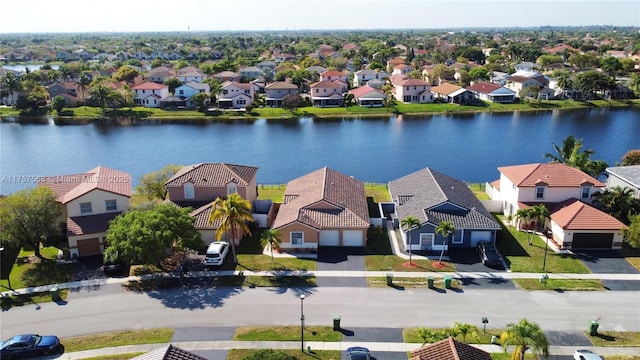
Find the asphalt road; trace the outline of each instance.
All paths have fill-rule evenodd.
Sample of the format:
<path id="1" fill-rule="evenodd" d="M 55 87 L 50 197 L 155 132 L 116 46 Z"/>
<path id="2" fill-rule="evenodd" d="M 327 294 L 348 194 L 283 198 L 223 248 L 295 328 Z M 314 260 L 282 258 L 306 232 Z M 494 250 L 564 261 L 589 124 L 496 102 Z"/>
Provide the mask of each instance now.
<path id="1" fill-rule="evenodd" d="M 0 322 L 1 339 L 19 333 L 53 334 L 64 337 L 119 330 L 161 327 L 195 327 L 259 325 L 298 325 L 300 321 L 300 295 L 305 293 L 304 310 L 307 325 L 331 325 L 334 316 L 341 316 L 343 329 L 370 327 L 398 328 L 418 326 L 449 327 L 456 321 L 482 326 L 481 317 L 489 318 L 488 328 L 502 328 L 508 323 L 524 318 L 538 323 L 546 331 L 586 331 L 589 321 L 598 318 L 603 330 L 640 331 L 640 296 L 636 291 L 613 292 L 565 292 L 476 289 L 437 291 L 426 289 L 360 288 L 329 287 L 321 288 L 226 288 L 178 289 L 137 293 L 120 290 L 115 284 L 101 288 L 70 293 L 67 302 L 15 307 L 1 313 Z"/>

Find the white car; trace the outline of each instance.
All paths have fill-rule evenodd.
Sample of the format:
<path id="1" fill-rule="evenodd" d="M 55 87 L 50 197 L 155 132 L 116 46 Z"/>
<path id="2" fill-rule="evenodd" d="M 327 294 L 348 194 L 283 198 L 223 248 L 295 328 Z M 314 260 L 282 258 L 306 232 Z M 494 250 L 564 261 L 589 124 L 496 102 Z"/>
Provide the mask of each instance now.
<path id="1" fill-rule="evenodd" d="M 215 241 L 210 244 L 206 252 L 204 262 L 205 266 L 221 266 L 223 263 L 228 253 L 229 249 L 229 243 L 224 241 Z"/>
<path id="2" fill-rule="evenodd" d="M 573 359 L 576 360 L 602 360 L 602 357 L 601 357 L 595 353 L 589 350 L 583 349 L 579 349 L 574 352 Z"/>

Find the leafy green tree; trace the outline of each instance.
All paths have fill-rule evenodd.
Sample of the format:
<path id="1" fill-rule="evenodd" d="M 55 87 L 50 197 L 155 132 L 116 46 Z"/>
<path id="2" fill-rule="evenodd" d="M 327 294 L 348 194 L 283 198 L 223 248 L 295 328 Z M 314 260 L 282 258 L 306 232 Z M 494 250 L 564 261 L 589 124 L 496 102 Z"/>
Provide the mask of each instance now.
<path id="1" fill-rule="evenodd" d="M 624 237 L 626 242 L 632 247 L 637 249 L 640 248 L 640 214 L 630 217 L 630 223 L 628 228 L 624 230 Z"/>
<path id="2" fill-rule="evenodd" d="M 212 102 L 212 103 L 216 104 L 217 102 L 218 97 L 222 92 L 222 85 L 221 83 L 218 79 L 208 78 L 204 80 L 204 83 L 208 84 L 210 87 L 210 94 Z"/>
<path id="3" fill-rule="evenodd" d="M 22 83 L 20 79 L 12 72 L 7 72 L 7 74 L 1 78 L 0 84 L 0 88 L 6 90 L 11 99 L 11 103 L 14 108 L 16 103 L 15 94 L 16 92 L 20 92 L 22 89 Z"/>
<path id="4" fill-rule="evenodd" d="M 517 210 L 515 215 L 516 219 L 522 221 L 520 222 L 528 223 L 531 219 L 532 215 L 531 210 L 531 208 L 527 207 L 528 208 L 519 209 Z"/>
<path id="5" fill-rule="evenodd" d="M 414 229 L 419 228 L 421 224 L 419 220 L 415 217 L 411 216 L 407 216 L 407 217 L 401 220 L 400 224 L 403 229 L 405 229 L 409 252 L 409 264 L 412 264 L 412 239 L 409 233 Z"/>
<path id="6" fill-rule="evenodd" d="M 163 259 L 167 257 L 167 249 L 182 251 L 189 249 L 199 251 L 204 249 L 205 245 L 201 238 L 200 233 L 194 228 L 195 218 L 189 215 L 191 208 L 179 208 L 166 202 L 162 204 L 155 205 L 148 209 L 136 209 L 130 210 L 120 215 L 111 221 L 107 234 L 106 240 L 110 245 L 105 251 L 105 257 L 117 258 L 129 264 L 157 264 Z"/>
<path id="7" fill-rule="evenodd" d="M 446 339 L 449 335 L 444 331 L 435 331 L 429 328 L 424 327 L 420 327 L 416 329 L 416 333 L 422 341 L 422 345 L 425 345 L 427 343 L 432 343 L 440 341 Z"/>
<path id="8" fill-rule="evenodd" d="M 620 164 L 619 162 L 619 166 L 625 166 L 640 165 L 640 149 L 635 149 L 633 150 L 629 150 L 622 158 Z"/>
<path id="9" fill-rule="evenodd" d="M 483 67 L 476 67 L 469 70 L 468 74 L 471 80 L 489 80 L 489 73 L 487 69 Z"/>
<path id="10" fill-rule="evenodd" d="M 138 70 L 133 67 L 129 66 L 121 66 L 114 74 L 113 72 L 112 78 L 117 81 L 124 81 L 128 83 L 132 82 L 139 74 Z"/>
<path id="11" fill-rule="evenodd" d="M 194 94 L 190 99 L 192 103 L 196 106 L 196 108 L 200 110 L 204 109 L 206 105 L 210 99 L 210 95 L 207 94 L 203 92 L 199 92 L 199 93 Z"/>
<path id="12" fill-rule="evenodd" d="M 640 96 L 640 74 L 638 73 L 633 73 L 632 75 L 631 73 L 627 86 L 633 91 L 636 96 Z"/>
<path id="13" fill-rule="evenodd" d="M 564 61 L 563 57 L 558 55 L 544 54 L 543 53 L 535 62 L 543 68 L 547 67 L 549 65 L 557 63 L 563 63 Z"/>
<path id="14" fill-rule="evenodd" d="M 605 162 L 599 161 L 592 161 L 591 156 L 596 152 L 592 149 L 582 150 L 583 144 L 581 139 L 576 139 L 574 135 L 570 135 L 563 140 L 562 148 L 554 143 L 553 146 L 556 152 L 555 154 L 547 153 L 543 156 L 550 159 L 552 163 L 561 163 L 573 167 L 575 167 L 596 178 L 607 167 Z"/>
<path id="15" fill-rule="evenodd" d="M 155 68 L 163 65 L 163 61 L 160 59 L 153 59 L 150 64 L 151 68 Z"/>
<path id="16" fill-rule="evenodd" d="M 68 104 L 66 99 L 62 96 L 55 96 L 52 100 L 52 107 L 58 114 L 62 112 L 63 108 Z"/>
<path id="17" fill-rule="evenodd" d="M 237 193 L 232 193 L 225 199 L 219 197 L 212 203 L 213 209 L 209 219 L 210 224 L 216 222 L 220 224 L 216 232 L 217 241 L 221 239 L 223 235 L 230 231 L 231 233 L 231 246 L 233 254 L 234 264 L 237 264 L 237 258 L 235 246 L 237 238 L 244 234 L 252 234 L 246 222 L 253 221 L 251 213 L 251 205 L 249 201 L 244 199 Z"/>
<path id="18" fill-rule="evenodd" d="M 450 237 L 454 234 L 456 230 L 454 224 L 448 221 L 441 221 L 435 229 L 435 233 L 441 235 L 445 240 L 444 244 L 443 244 L 441 252 L 438 263 L 441 264 L 445 249 L 446 245 L 448 245 L 450 241 Z"/>
<path id="19" fill-rule="evenodd" d="M 288 94 L 290 95 L 286 95 L 282 98 L 281 107 L 286 110 L 291 112 L 295 112 L 300 106 L 301 105 L 303 100 L 301 96 L 298 94 Z"/>
<path id="20" fill-rule="evenodd" d="M 521 319 L 518 323 L 511 323 L 507 324 L 506 330 L 501 334 L 500 339 L 506 353 L 508 346 L 516 346 L 512 356 L 512 360 L 524 360 L 525 352 L 530 349 L 537 354 L 541 354 L 547 359 L 549 355 L 549 344 L 545 334 L 541 329 L 538 324 L 529 321 L 525 319 Z"/>
<path id="21" fill-rule="evenodd" d="M 35 188 L 19 191 L 4 198 L 0 199 L 0 241 L 4 244 L 8 244 L 18 247 L 31 247 L 38 258 L 44 259 L 39 250 L 47 239 L 58 232 L 56 221 L 61 214 L 60 205 L 56 200 L 57 196 L 49 187 L 39 186 Z"/>
<path id="22" fill-rule="evenodd" d="M 597 65 L 599 61 L 597 57 L 592 54 L 586 53 L 584 54 L 575 54 L 569 57 L 570 64 L 576 67 L 580 70 L 584 70 Z"/>
<path id="23" fill-rule="evenodd" d="M 611 56 L 606 56 L 601 60 L 601 64 L 602 70 L 606 72 L 612 79 L 615 79 L 615 77 L 617 73 L 622 67 L 622 66 L 618 58 Z"/>
<path id="24" fill-rule="evenodd" d="M 272 260 L 274 260 L 273 252 L 274 248 L 279 250 L 279 245 L 281 241 L 281 237 L 280 232 L 276 229 L 267 229 L 261 234 L 260 241 L 262 247 L 265 248 L 269 245 Z"/>
<path id="25" fill-rule="evenodd" d="M 611 78 L 604 74 L 594 70 L 590 71 L 586 71 L 578 74 L 576 74 L 574 82 L 575 88 L 583 92 L 587 99 L 591 99 L 595 97 L 596 92 L 601 92 L 612 88 L 615 84 Z"/>
<path id="26" fill-rule="evenodd" d="M 136 186 L 136 192 L 149 200 L 158 199 L 165 200 L 167 195 L 167 190 L 164 185 L 166 181 L 167 181 L 182 168 L 182 165 L 170 164 L 158 170 L 142 175 L 140 179 L 140 184 Z"/>
<path id="27" fill-rule="evenodd" d="M 532 245 L 534 236 L 535 236 L 535 232 L 541 224 L 543 227 L 550 215 L 550 212 L 544 204 L 538 204 L 530 208 L 530 217 L 534 222 L 534 230 L 531 234 L 529 241 L 529 245 Z"/>
<path id="28" fill-rule="evenodd" d="M 478 328 L 472 324 L 466 323 L 461 323 L 456 321 L 453 326 L 450 330 L 451 336 L 455 337 L 459 335 L 462 336 L 462 341 L 466 343 L 466 337 L 470 335 L 478 339 Z"/>
<path id="29" fill-rule="evenodd" d="M 176 88 L 182 85 L 182 82 L 177 78 L 170 78 L 164 81 L 164 85 L 166 85 L 169 87 L 169 91 L 171 94 L 175 94 L 175 92 Z"/>
<path id="30" fill-rule="evenodd" d="M 114 97 L 114 91 L 110 89 L 103 85 L 98 85 L 93 87 L 90 93 L 92 101 L 96 104 L 104 111 L 107 105 L 111 103 Z"/>

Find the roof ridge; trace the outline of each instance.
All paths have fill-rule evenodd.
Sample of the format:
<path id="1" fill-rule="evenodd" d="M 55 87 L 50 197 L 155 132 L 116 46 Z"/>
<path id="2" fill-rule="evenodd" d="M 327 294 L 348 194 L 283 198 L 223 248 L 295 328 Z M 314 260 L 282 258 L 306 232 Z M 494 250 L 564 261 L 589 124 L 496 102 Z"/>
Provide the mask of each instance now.
<path id="1" fill-rule="evenodd" d="M 578 208 L 573 214 L 570 219 L 569 218 L 565 226 L 569 226 L 573 221 L 584 208 L 585 206 L 585 204 L 581 202 L 582 201 L 575 199 L 577 200 L 573 203 L 579 203 Z M 570 206 L 574 204 L 571 204 L 567 206 Z"/>

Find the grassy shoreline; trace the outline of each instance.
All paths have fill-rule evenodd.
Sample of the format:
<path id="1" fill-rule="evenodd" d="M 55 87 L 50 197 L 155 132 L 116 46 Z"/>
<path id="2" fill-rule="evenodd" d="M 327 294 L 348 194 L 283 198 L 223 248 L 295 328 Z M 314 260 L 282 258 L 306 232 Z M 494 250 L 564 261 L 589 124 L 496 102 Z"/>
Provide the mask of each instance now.
<path id="1" fill-rule="evenodd" d="M 44 116 L 53 116 L 54 120 L 62 125 L 81 123 L 99 120 L 105 120 L 124 119 L 128 121 L 144 122 L 175 123 L 194 121 L 214 122 L 243 120 L 251 122 L 259 119 L 274 120 L 290 120 L 302 117 L 310 117 L 316 119 L 328 119 L 387 118 L 394 116 L 405 116 L 409 117 L 462 114 L 524 112 L 563 110 L 576 110 L 600 108 L 625 108 L 640 109 L 640 99 L 632 100 L 596 100 L 585 102 L 563 100 L 533 101 L 525 103 L 503 104 L 486 103 L 482 106 L 472 106 L 436 103 L 424 104 L 398 104 L 391 108 L 365 108 L 357 106 L 349 107 L 323 108 L 305 107 L 292 112 L 277 108 L 253 108 L 250 113 L 244 112 L 220 112 L 212 115 L 190 110 L 180 111 L 172 111 L 140 107 L 119 111 L 117 115 L 106 117 L 99 108 L 91 107 L 79 107 L 68 110 L 73 111 L 74 116 L 59 116 L 52 113 L 22 114 L 18 111 L 10 108 L 0 108 L 0 121 L 13 121 L 17 117 L 19 122 L 40 119 Z"/>

